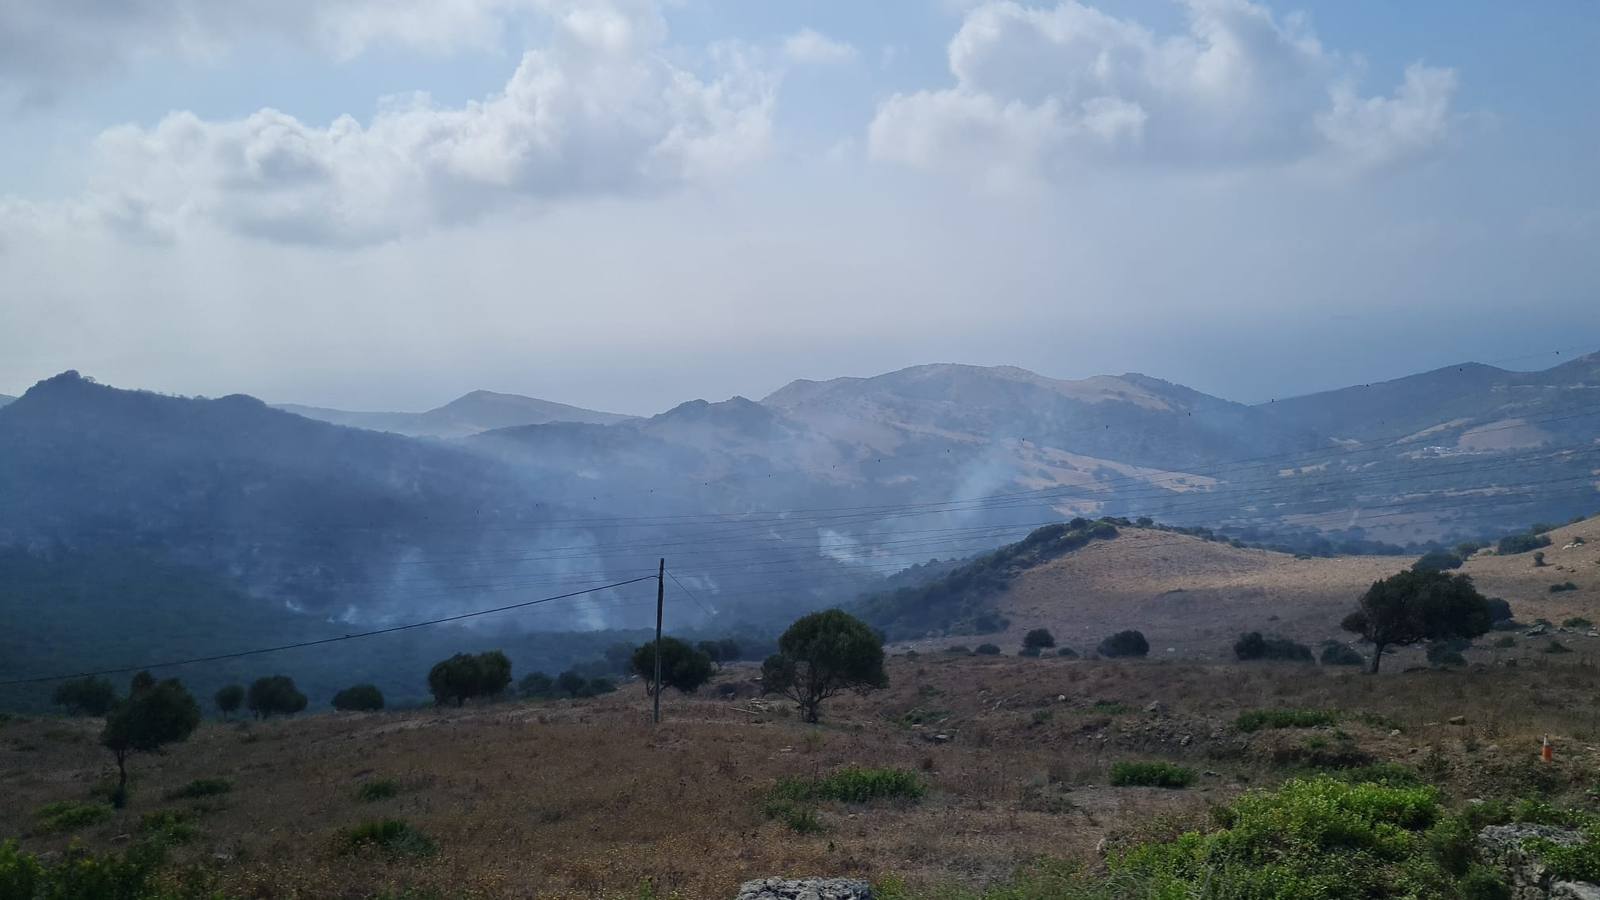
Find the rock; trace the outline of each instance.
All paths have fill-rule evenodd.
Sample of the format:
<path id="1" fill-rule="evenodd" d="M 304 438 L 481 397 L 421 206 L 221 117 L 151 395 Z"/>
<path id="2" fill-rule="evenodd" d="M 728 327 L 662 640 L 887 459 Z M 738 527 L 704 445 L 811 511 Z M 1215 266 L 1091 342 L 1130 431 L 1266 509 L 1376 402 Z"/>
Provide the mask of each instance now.
<path id="1" fill-rule="evenodd" d="M 950 736 L 945 733 L 936 733 L 931 735 L 927 735 L 926 738 L 931 741 L 937 743 L 945 743 L 950 740 Z"/>
<path id="2" fill-rule="evenodd" d="M 1402 733 L 1400 729 L 1396 728 L 1397 729 L 1391 729 L 1389 733 L 1389 737 L 1399 737 Z"/>
<path id="3" fill-rule="evenodd" d="M 1450 717 L 1448 720 L 1449 724 L 1456 725 L 1466 725 L 1466 717 L 1463 715 L 1456 715 Z"/>
<path id="4" fill-rule="evenodd" d="M 1056 698 L 1058 702 L 1065 702 L 1067 699 L 1066 695 L 1060 693 Z"/>
<path id="5" fill-rule="evenodd" d="M 1556 881 L 1538 856 L 1524 849 L 1523 844 L 1538 837 L 1562 845 L 1582 844 L 1585 836 L 1579 831 L 1551 826 L 1527 824 L 1488 826 L 1478 834 L 1478 842 L 1485 858 L 1500 868 L 1506 875 L 1511 888 L 1511 896 L 1517 900 L 1600 900 L 1600 885 L 1575 882 Z"/>
<path id="6" fill-rule="evenodd" d="M 873 896 L 868 882 L 846 879 L 825 879 L 819 878 L 795 879 L 769 878 L 746 882 L 740 888 L 735 900 L 869 900 Z"/>
<path id="7" fill-rule="evenodd" d="M 1153 701 L 1145 707 L 1145 712 L 1147 713 L 1159 715 L 1165 712 L 1165 705 L 1159 701 Z"/>
<path id="8" fill-rule="evenodd" d="M 1192 736 L 1187 734 L 1180 736 L 1179 742 L 1181 746 L 1189 746 L 1192 741 Z"/>

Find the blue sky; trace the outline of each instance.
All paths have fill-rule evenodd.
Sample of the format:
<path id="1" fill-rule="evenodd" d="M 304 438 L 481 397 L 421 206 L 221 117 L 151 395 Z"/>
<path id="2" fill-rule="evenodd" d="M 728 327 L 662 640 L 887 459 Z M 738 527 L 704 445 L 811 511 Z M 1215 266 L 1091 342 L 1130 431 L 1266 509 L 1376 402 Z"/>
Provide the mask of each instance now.
<path id="1" fill-rule="evenodd" d="M 0 8 L 0 392 L 13 393 L 65 367 L 128 386 L 359 407 L 423 408 L 480 386 L 630 412 L 651 412 L 690 397 L 760 396 L 794 378 L 865 374 L 933 360 L 1021 365 L 1058 378 L 1137 370 L 1247 402 L 1391 376 L 1465 359 L 1515 359 L 1525 369 L 1558 361 L 1549 351 L 1597 341 L 1600 220 L 1600 22 L 1591 3 L 1155 0 L 1049 3 L 478 0 L 242 0 L 238 3 L 84 1 Z"/>

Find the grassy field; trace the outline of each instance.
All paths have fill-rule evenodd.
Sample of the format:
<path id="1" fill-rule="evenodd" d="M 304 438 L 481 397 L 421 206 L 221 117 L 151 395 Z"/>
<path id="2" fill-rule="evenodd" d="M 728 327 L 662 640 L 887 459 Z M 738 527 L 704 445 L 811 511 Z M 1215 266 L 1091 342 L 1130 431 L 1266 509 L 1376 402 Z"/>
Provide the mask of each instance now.
<path id="1" fill-rule="evenodd" d="M 832 702 L 821 726 L 804 726 L 783 704 L 745 697 L 753 668 L 733 668 L 718 679 L 739 689 L 732 698 L 668 696 L 661 727 L 649 725 L 647 700 L 638 684 L 597 700 L 538 703 L 505 702 L 457 710 L 312 716 L 266 723 L 208 723 L 189 743 L 134 760 L 135 790 L 127 810 L 101 809 L 94 793 L 112 772 L 110 756 L 95 744 L 96 721 L 53 719 L 11 720 L 0 729 L 0 831 L 46 857 L 73 845 L 113 851 L 157 834 L 171 835 L 169 877 L 239 897 L 730 897 L 741 880 L 772 874 L 852 875 L 906 886 L 912 896 L 999 883 L 1040 860 L 1066 860 L 1094 869 L 1104 850 L 1206 824 L 1212 809 L 1246 791 L 1310 772 L 1389 764 L 1444 789 L 1447 802 L 1535 796 L 1586 807 L 1600 758 L 1600 670 L 1583 652 L 1447 670 L 1372 676 L 1292 664 L 1240 665 L 925 655 L 891 660 L 889 690 Z M 1191 771 L 1189 786 L 1112 786 L 1114 766 L 1152 761 L 1173 767 L 1120 767 L 1136 781 L 1177 784 L 1169 769 Z M 1537 762 L 1540 738 L 1548 733 L 1558 746 L 1554 765 Z M 899 770 L 891 775 L 836 775 L 851 768 Z"/>

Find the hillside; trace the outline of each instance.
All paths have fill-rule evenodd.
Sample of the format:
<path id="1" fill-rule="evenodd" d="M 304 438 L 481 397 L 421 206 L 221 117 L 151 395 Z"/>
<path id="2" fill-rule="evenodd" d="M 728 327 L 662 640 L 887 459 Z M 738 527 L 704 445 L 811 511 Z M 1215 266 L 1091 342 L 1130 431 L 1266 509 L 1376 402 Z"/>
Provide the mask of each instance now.
<path id="1" fill-rule="evenodd" d="M 340 425 L 419 437 L 458 438 L 496 429 L 554 422 L 609 424 L 625 420 L 627 416 L 597 411 L 530 397 L 479 390 L 471 392 L 443 406 L 420 413 L 348 411 L 292 404 L 278 404 L 276 408 L 309 418 Z"/>
<path id="2" fill-rule="evenodd" d="M 0 407 L 3 407 L 13 402 L 17 398 L 7 395 L 0 394 Z"/>
<path id="3" fill-rule="evenodd" d="M 1372 582 L 1409 567 L 1416 557 L 1372 556 L 1305 558 L 1265 550 L 1247 549 L 1167 531 L 1122 527 L 1115 539 L 1095 541 L 1015 573 L 986 605 L 1010 624 L 1004 631 L 980 637 L 1014 653 L 1027 629 L 1048 627 L 1060 643 L 1082 652 L 1092 651 L 1104 636 L 1129 627 L 1145 632 L 1155 657 L 1226 659 L 1237 636 L 1250 630 L 1282 635 L 1316 646 L 1326 639 L 1351 640 L 1338 623 Z M 1498 556 L 1486 551 L 1466 561 L 1459 570 L 1472 577 L 1483 594 L 1508 600 L 1517 620 L 1528 624 L 1541 617 L 1558 624 L 1576 616 L 1600 622 L 1600 519 L 1590 519 L 1551 531 L 1545 566 L 1535 567 L 1533 553 Z M 968 638 L 940 636 L 910 642 L 918 650 L 933 651 Z M 1550 593 L 1550 586 L 1571 581 L 1577 589 Z M 1582 628 L 1569 640 L 1589 641 Z"/>

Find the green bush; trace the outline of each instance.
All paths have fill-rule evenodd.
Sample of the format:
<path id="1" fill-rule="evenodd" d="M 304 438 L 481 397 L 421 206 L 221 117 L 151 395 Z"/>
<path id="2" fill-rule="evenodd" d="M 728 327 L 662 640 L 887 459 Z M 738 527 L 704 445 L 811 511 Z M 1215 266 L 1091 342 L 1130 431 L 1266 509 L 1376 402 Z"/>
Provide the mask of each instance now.
<path id="1" fill-rule="evenodd" d="M 1096 649 L 1100 655 L 1108 658 L 1127 657 L 1145 657 L 1149 651 L 1149 643 L 1143 634 L 1136 630 L 1125 630 L 1105 638 Z"/>
<path id="2" fill-rule="evenodd" d="M 164 900 L 174 895 L 152 885 L 156 871 L 165 857 L 161 844 L 140 844 L 123 853 L 98 856 L 78 848 L 71 848 L 57 863 L 45 864 L 33 855 L 19 850 L 14 841 L 0 842 L 0 897 L 9 900 Z"/>
<path id="3" fill-rule="evenodd" d="M 956 644 L 947 648 L 945 652 L 951 654 L 966 655 L 972 652 L 970 648 L 965 645 Z"/>
<path id="4" fill-rule="evenodd" d="M 1056 655 L 1061 658 L 1075 659 L 1079 657 L 1079 653 L 1072 648 L 1063 646 L 1057 649 Z"/>
<path id="5" fill-rule="evenodd" d="M 1024 638 L 1024 647 L 1041 650 L 1056 647 L 1056 640 L 1048 629 L 1042 628 L 1038 628 L 1028 631 Z"/>
<path id="6" fill-rule="evenodd" d="M 991 643 L 985 643 L 977 646 L 974 652 L 978 655 L 1000 655 L 1002 651 L 1000 647 Z"/>
<path id="7" fill-rule="evenodd" d="M 376 779 L 360 784 L 356 789 L 356 799 L 363 802 L 375 802 L 392 798 L 398 795 L 400 787 L 397 781 L 386 779 Z"/>
<path id="8" fill-rule="evenodd" d="M 865 803 L 880 800 L 900 799 L 913 801 L 921 799 L 927 790 L 919 775 L 906 770 L 890 768 L 866 768 L 850 767 L 828 775 L 816 778 L 789 778 L 780 780 L 769 795 L 773 798 L 798 802 L 833 801 L 852 803 Z"/>
<path id="9" fill-rule="evenodd" d="M 81 803 L 70 801 L 59 801 L 42 806 L 35 811 L 36 833 L 57 833 L 73 831 L 96 824 L 110 817 L 114 811 L 111 806 L 97 803 Z"/>
<path id="10" fill-rule="evenodd" d="M 1427 552 L 1415 562 L 1411 567 L 1413 571 L 1426 572 L 1430 571 L 1434 572 L 1459 568 L 1463 563 L 1463 558 L 1456 553 L 1444 550 L 1435 550 Z"/>
<path id="11" fill-rule="evenodd" d="M 823 826 L 814 808 L 807 804 L 781 798 L 772 798 L 763 806 L 763 812 L 768 818 L 778 820 L 794 832 L 804 834 L 817 833 L 823 830 Z"/>
<path id="12" fill-rule="evenodd" d="M 403 820 L 387 819 L 367 822 L 341 830 L 336 834 L 335 845 L 340 852 L 348 854 L 374 850 L 390 855 L 405 856 L 428 856 L 436 852 L 436 846 L 428 836 Z"/>
<path id="13" fill-rule="evenodd" d="M 166 809 L 146 813 L 141 819 L 140 830 L 159 840 L 171 843 L 190 843 L 200 836 L 200 829 L 190 820 L 191 814 L 181 810 Z"/>
<path id="14" fill-rule="evenodd" d="M 230 780 L 222 778 L 205 778 L 192 781 L 181 787 L 168 792 L 164 795 L 167 800 L 186 799 L 197 799 L 229 793 L 233 786 Z"/>
<path id="15" fill-rule="evenodd" d="M 1578 590 L 1578 586 L 1570 581 L 1562 583 L 1549 585 L 1549 593 L 1558 593 Z"/>
<path id="16" fill-rule="evenodd" d="M 1417 786 L 1425 784 L 1421 774 L 1414 768 L 1397 763 L 1373 763 L 1375 764 L 1346 768 L 1334 773 L 1340 780 L 1352 783 L 1371 783 L 1392 786 Z"/>
<path id="17" fill-rule="evenodd" d="M 1571 649 L 1557 640 L 1552 640 L 1543 648 L 1543 652 L 1551 654 L 1563 654 L 1573 652 Z"/>
<path id="18" fill-rule="evenodd" d="M 343 711 L 378 711 L 384 709 L 385 701 L 380 689 L 371 684 L 358 684 L 342 690 L 335 694 L 331 702 L 335 709 Z"/>
<path id="19" fill-rule="evenodd" d="M 1497 544 L 1497 553 L 1504 555 L 1520 554 L 1551 545 L 1551 539 L 1543 534 L 1536 534 L 1526 533 L 1503 537 Z"/>
<path id="20" fill-rule="evenodd" d="M 1196 774 L 1193 769 L 1167 762 L 1154 761 L 1148 762 L 1120 761 L 1113 764 L 1110 773 L 1110 783 L 1114 786 L 1143 786 L 1176 789 L 1186 788 L 1196 780 Z"/>
<path id="21" fill-rule="evenodd" d="M 1562 623 L 1564 627 L 1576 629 L 1589 629 L 1593 627 L 1593 623 L 1585 617 L 1570 617 Z"/>
<path id="22" fill-rule="evenodd" d="M 1337 721 L 1337 716 L 1333 711 L 1305 709 L 1259 709 L 1243 711 L 1236 719 L 1235 727 L 1244 732 L 1253 732 L 1264 729 L 1309 728 L 1331 725 Z"/>
<path id="23" fill-rule="evenodd" d="M 1353 648 L 1339 641 L 1329 640 L 1324 643 L 1319 657 L 1321 664 L 1333 666 L 1357 666 L 1366 664 L 1366 658 Z"/>
<path id="24" fill-rule="evenodd" d="M 1264 637 L 1261 632 L 1251 632 L 1241 636 L 1233 645 L 1233 651 L 1236 658 L 1241 661 L 1266 660 L 1278 660 L 1302 662 L 1311 662 L 1314 658 L 1309 647 L 1289 639 L 1280 637 Z"/>

